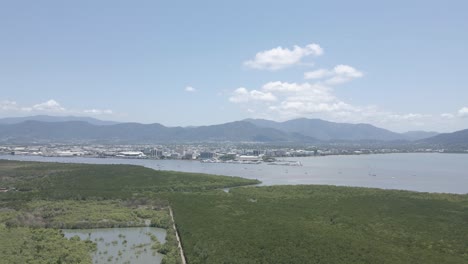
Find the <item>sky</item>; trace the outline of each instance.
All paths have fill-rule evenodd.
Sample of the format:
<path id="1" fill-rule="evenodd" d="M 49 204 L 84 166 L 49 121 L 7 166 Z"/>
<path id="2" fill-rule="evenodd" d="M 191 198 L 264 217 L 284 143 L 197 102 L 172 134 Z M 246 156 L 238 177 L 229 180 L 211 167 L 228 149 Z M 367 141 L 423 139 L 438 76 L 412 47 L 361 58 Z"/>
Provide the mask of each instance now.
<path id="1" fill-rule="evenodd" d="M 398 132 L 417 130 L 449 132 L 468 128 L 468 1 L 417 1 L 292 1 L 203 1 L 125 1 L 111 0 L 49 1 L 0 0 L 0 117 L 27 116 L 39 114 L 89 116 L 105 120 L 157 123 L 169 126 L 192 126 L 218 124 L 248 118 L 262 118 L 279 121 L 297 118 L 319 118 L 335 122 L 368 123 Z"/>

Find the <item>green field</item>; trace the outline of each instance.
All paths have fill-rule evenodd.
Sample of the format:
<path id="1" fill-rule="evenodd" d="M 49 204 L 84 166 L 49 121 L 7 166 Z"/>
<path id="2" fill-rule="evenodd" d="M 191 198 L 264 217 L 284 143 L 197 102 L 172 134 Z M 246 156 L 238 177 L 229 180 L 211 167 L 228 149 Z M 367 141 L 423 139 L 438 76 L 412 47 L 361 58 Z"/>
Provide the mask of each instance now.
<path id="1" fill-rule="evenodd" d="M 131 165 L 91 165 L 0 161 L 0 187 L 13 187 L 18 190 L 0 194 L 0 243 L 1 263 L 78 263 L 78 259 L 89 264 L 89 254 L 93 249 L 92 243 L 64 239 L 56 228 L 79 228 L 141 226 L 147 219 L 154 226 L 168 229 L 168 245 L 154 245 L 159 251 L 165 253 L 164 263 L 180 263 L 173 233 L 169 232 L 171 223 L 167 209 L 170 204 L 174 212 L 176 223 L 188 263 L 468 263 L 468 195 L 418 193 L 414 192 L 363 188 L 303 185 L 299 186 L 249 187 L 231 188 L 228 194 L 219 188 L 257 184 L 255 180 L 211 175 L 158 171 Z"/>

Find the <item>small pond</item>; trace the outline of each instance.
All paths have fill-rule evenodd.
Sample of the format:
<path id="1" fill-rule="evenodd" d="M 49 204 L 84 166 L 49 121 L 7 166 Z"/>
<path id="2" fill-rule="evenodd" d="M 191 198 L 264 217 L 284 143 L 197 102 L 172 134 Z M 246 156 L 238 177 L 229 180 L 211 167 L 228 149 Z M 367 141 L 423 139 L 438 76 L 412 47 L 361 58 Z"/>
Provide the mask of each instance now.
<path id="1" fill-rule="evenodd" d="M 150 247 L 154 244 L 150 236 L 154 235 L 161 244 L 165 243 L 166 233 L 165 229 L 150 227 L 137 227 L 133 228 L 116 228 L 94 229 L 68 229 L 62 230 L 66 238 L 70 238 L 75 236 L 79 236 L 81 240 L 91 240 L 97 244 L 97 249 L 93 256 L 93 263 L 97 264 L 108 263 L 118 263 L 125 264 L 130 263 L 134 264 L 153 263 L 157 264 L 161 263 L 163 256 Z"/>

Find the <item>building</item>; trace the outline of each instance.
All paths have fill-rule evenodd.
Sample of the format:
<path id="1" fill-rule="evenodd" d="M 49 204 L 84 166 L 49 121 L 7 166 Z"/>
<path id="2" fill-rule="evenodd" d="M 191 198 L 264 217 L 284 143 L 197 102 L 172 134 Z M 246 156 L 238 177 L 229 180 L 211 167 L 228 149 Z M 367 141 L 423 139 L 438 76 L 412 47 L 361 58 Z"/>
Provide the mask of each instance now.
<path id="1" fill-rule="evenodd" d="M 119 152 L 116 156 L 116 157 L 131 158 L 142 158 L 147 156 L 142 152 L 140 151 L 122 151 L 124 152 Z"/>
<path id="2" fill-rule="evenodd" d="M 264 151 L 258 150 L 254 150 L 253 153 L 254 156 L 261 156 L 259 155 L 264 154 Z"/>
<path id="3" fill-rule="evenodd" d="M 199 159 L 212 159 L 215 155 L 214 153 L 210 152 L 201 152 L 199 157 L 201 158 Z"/>

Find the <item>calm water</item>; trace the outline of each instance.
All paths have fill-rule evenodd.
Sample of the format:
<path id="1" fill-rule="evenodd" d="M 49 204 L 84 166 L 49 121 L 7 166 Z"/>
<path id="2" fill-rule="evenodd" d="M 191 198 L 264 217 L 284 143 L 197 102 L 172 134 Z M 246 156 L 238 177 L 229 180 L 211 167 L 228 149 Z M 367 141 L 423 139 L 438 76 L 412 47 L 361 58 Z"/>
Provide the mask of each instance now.
<path id="1" fill-rule="evenodd" d="M 302 167 L 269 165 L 264 164 L 254 165 L 215 163 L 202 163 L 198 161 L 172 160 L 111 159 L 74 157 L 69 158 L 23 156 L 0 156 L 0 159 L 7 159 L 37 161 L 106 164 L 129 164 L 140 165 L 158 170 L 169 170 L 189 172 L 195 172 L 233 176 L 238 176 L 261 180 L 263 185 L 298 184 L 319 184 L 368 187 L 409 190 L 428 192 L 468 193 L 468 154 L 456 154 L 418 153 L 416 154 L 397 154 L 313 157 L 297 158 L 289 158 L 284 160 L 296 160 L 302 163 Z"/>
<path id="2" fill-rule="evenodd" d="M 150 234 L 155 235 L 160 243 L 165 243 L 166 230 L 160 228 L 148 227 L 137 227 L 135 228 L 117 228 L 95 229 L 73 229 L 63 230 L 65 237 L 70 238 L 74 236 L 79 236 L 81 240 L 91 240 L 97 244 L 97 250 L 93 255 L 93 263 L 97 264 L 108 263 L 128 263 L 143 264 L 152 263 L 157 264 L 161 263 L 163 256 L 151 249 L 152 242 Z"/>

